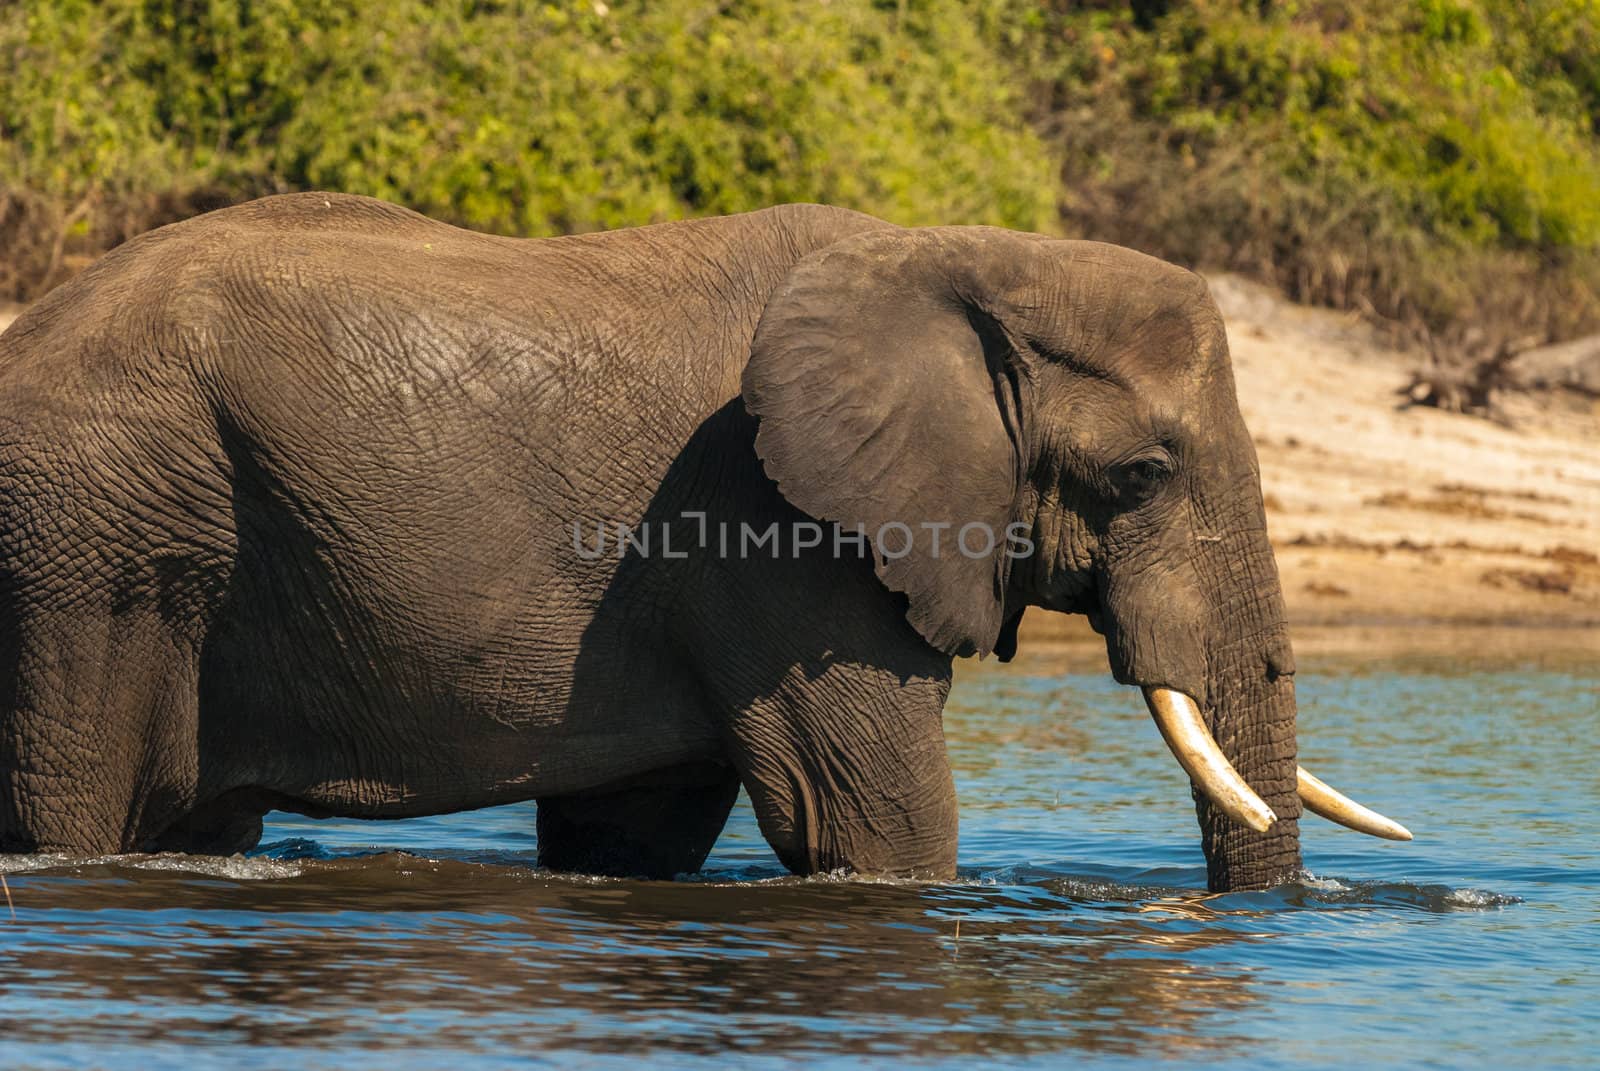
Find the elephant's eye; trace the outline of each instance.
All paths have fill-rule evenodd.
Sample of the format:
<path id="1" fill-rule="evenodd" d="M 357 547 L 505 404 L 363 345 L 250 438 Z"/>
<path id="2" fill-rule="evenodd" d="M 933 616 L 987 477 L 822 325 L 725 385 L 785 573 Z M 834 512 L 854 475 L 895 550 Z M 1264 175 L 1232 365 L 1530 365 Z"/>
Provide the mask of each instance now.
<path id="1" fill-rule="evenodd" d="M 1123 495 L 1132 501 L 1141 503 L 1149 499 L 1171 478 L 1171 464 L 1164 458 L 1146 456 L 1137 458 L 1118 467 L 1116 474 L 1117 482 Z"/>

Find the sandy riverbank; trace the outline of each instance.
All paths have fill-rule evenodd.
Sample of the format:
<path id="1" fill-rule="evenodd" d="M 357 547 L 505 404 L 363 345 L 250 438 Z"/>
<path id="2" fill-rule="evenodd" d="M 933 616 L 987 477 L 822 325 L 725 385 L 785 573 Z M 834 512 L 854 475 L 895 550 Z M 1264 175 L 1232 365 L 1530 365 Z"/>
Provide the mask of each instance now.
<path id="1" fill-rule="evenodd" d="M 1347 316 L 1288 304 L 1260 286 L 1222 275 L 1211 282 L 1228 323 L 1241 407 L 1259 448 L 1267 513 L 1294 624 L 1600 626 L 1600 407 L 1571 392 L 1512 398 L 1507 407 L 1513 427 L 1429 409 L 1398 408 L 1414 357 L 1380 346 L 1370 331 Z M 1035 613 L 1027 626 L 1036 636 L 1082 630 L 1055 615 Z M 0 329 L 20 310 L 0 308 Z"/>
<path id="2" fill-rule="evenodd" d="M 1478 418 L 1398 405 L 1415 358 L 1377 345 L 1366 328 L 1334 313 L 1290 305 L 1247 283 L 1226 276 L 1212 281 L 1229 326 L 1241 407 L 1258 445 L 1270 525 L 1292 618 L 1298 623 L 1600 624 L 1600 407 L 1569 392 L 1513 397 L 1506 404 L 1511 427 Z"/>

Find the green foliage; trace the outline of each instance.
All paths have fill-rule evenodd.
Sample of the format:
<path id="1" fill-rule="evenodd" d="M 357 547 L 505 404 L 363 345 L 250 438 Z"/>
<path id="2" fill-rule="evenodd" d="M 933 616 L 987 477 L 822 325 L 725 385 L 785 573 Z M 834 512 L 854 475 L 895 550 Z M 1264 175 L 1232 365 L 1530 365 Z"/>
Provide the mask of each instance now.
<path id="1" fill-rule="evenodd" d="M 961 221 L 1048 230 L 1054 219 L 1055 162 L 1021 115 L 1012 74 L 968 29 L 965 6 L 952 0 L 898 8 L 853 0 L 797 5 L 772 0 L 545 3 L 480 0 L 37 0 L 21 5 L 0 2 L 0 186 L 17 205 L 81 206 L 75 224 L 90 252 L 146 226 L 200 207 L 277 190 L 331 188 L 384 197 L 465 225 L 524 236 L 613 227 L 808 199 L 846 205 L 909 224 Z M 0 258 L 7 258 L 5 221 L 0 218 Z"/>

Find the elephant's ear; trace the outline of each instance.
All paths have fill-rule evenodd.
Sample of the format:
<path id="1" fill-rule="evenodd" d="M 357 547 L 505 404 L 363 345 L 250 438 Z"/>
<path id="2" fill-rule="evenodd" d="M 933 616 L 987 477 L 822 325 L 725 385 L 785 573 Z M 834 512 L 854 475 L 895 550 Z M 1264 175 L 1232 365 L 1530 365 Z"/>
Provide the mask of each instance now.
<path id="1" fill-rule="evenodd" d="M 759 420 L 756 448 L 769 475 L 792 504 L 817 519 L 864 529 L 874 548 L 877 573 L 886 586 L 909 597 L 908 620 L 932 646 L 955 656 L 994 651 L 1002 628 L 1008 534 L 1024 472 L 1022 376 L 988 299 L 1000 283 L 1020 275 L 1036 244 L 1025 236 L 984 227 L 878 231 L 848 239 L 800 260 L 771 299 L 758 326 L 743 381 L 744 401 Z"/>

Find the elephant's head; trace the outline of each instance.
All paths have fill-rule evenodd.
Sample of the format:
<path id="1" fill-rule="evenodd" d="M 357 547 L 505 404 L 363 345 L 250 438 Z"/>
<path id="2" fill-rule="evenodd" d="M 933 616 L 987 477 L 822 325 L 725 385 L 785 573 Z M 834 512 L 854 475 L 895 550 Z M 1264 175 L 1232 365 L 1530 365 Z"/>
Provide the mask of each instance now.
<path id="1" fill-rule="evenodd" d="M 1126 249 L 1092 242 L 1051 240 L 985 227 L 869 231 L 809 256 L 793 269 L 764 310 L 744 380 L 745 402 L 760 419 L 756 450 L 788 500 L 817 518 L 864 529 L 876 541 L 881 581 L 908 599 L 908 618 L 929 644 L 952 655 L 1010 653 L 1025 606 L 1084 613 L 1105 637 L 1115 679 L 1141 687 L 1169 745 L 1193 782 L 1212 889 L 1255 887 L 1286 879 L 1299 870 L 1298 820 L 1302 804 L 1366 831 L 1404 839 L 1409 834 L 1297 772 L 1292 654 L 1274 556 L 1267 538 L 1256 456 L 1237 405 L 1223 322 L 1204 282 L 1192 273 Z"/>

